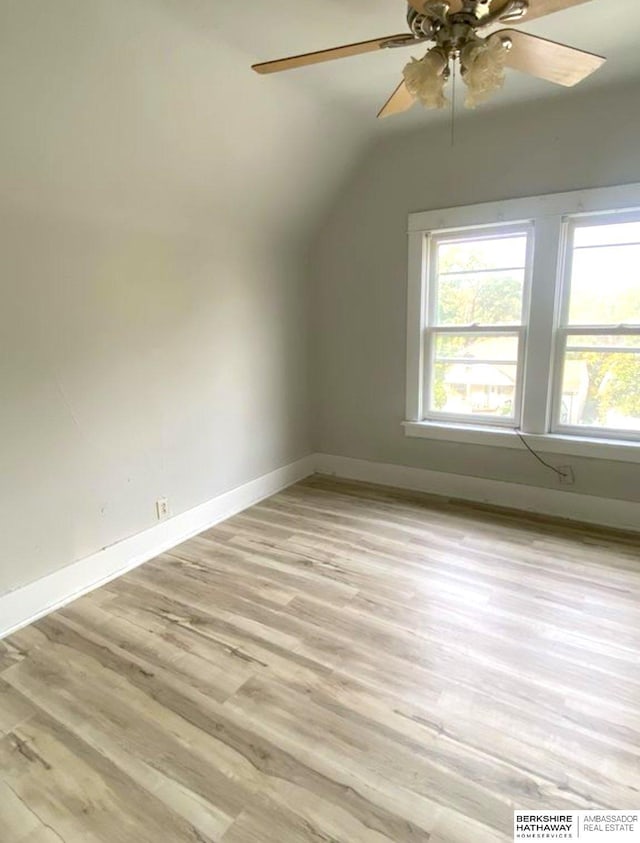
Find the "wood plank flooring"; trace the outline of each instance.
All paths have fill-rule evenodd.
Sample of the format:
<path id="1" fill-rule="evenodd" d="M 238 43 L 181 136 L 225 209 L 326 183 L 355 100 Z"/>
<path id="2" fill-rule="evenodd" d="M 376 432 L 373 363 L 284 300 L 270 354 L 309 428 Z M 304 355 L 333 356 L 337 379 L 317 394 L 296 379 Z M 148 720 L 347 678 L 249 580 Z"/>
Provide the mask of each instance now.
<path id="1" fill-rule="evenodd" d="M 513 808 L 640 808 L 640 554 L 638 539 L 450 504 L 414 494 L 315 477 L 269 499 L 0 643 L 0 843 L 489 843 L 510 842 Z"/>

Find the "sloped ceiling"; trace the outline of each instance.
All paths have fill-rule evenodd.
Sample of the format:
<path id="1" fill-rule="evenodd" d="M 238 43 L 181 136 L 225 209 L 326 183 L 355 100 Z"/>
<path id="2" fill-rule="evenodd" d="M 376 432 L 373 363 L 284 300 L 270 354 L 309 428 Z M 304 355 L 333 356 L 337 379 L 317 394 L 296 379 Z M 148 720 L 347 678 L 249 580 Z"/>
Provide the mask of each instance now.
<path id="1" fill-rule="evenodd" d="M 264 229 L 270 236 L 277 231 L 299 231 L 310 225 L 321 199 L 340 179 L 362 134 L 344 103 L 331 108 L 294 79 L 272 79 L 268 85 L 249 69 L 255 50 L 242 37 L 257 16 L 268 17 L 264 46 L 269 49 L 280 16 L 287 17 L 285 7 L 265 13 L 275 3 L 264 1 L 252 16 L 240 12 L 238 2 L 190 0 L 4 0 L 0 5 L 0 201 L 47 214 L 106 219 L 122 225 L 206 232 L 215 223 L 232 223 Z"/>
<path id="2" fill-rule="evenodd" d="M 98 215 L 155 227 L 207 228 L 215 217 L 286 232 L 310 232 L 324 202 L 337 189 L 363 144 L 379 135 L 405 129 L 427 129 L 448 116 L 415 108 L 411 113 L 382 122 L 374 116 L 398 80 L 411 51 L 387 51 L 262 78 L 250 71 L 251 62 L 404 31 L 406 4 L 399 0 L 199 0 L 7 0 L 0 4 L 0 200 L 85 216 Z M 583 6 L 553 15 L 528 27 L 533 32 L 610 56 L 606 68 L 581 85 L 583 92 L 640 76 L 640 21 L 636 0 L 593 0 Z M 490 108 L 506 108 L 516 100 L 572 96 L 572 92 L 513 73 Z"/>

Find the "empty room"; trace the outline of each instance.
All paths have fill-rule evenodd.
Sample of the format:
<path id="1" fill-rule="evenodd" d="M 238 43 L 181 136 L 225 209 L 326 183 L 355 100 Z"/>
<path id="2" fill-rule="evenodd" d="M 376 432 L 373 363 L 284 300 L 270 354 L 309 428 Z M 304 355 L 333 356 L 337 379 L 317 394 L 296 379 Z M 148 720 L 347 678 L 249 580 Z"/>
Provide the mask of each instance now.
<path id="1" fill-rule="evenodd" d="M 635 0 L 0 0 L 0 843 L 510 843 L 516 841 L 640 842 L 640 20 Z"/>

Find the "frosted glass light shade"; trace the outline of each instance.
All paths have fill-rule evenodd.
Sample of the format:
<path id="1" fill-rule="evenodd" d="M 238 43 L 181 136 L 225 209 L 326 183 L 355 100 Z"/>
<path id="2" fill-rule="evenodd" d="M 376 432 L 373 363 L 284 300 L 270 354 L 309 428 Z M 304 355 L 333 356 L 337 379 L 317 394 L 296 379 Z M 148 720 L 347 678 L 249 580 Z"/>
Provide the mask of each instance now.
<path id="1" fill-rule="evenodd" d="M 480 39 L 469 44 L 462 49 L 460 57 L 462 72 L 462 77 L 467 87 L 465 105 L 470 108 L 474 108 L 480 103 L 484 102 L 494 93 L 503 87 L 505 79 L 505 67 L 507 48 L 498 35 L 493 35 L 486 39 Z"/>
<path id="2" fill-rule="evenodd" d="M 448 103 L 444 93 L 444 89 L 447 79 L 448 60 L 441 50 L 433 48 L 420 60 L 412 59 L 410 63 L 405 66 L 403 73 L 406 86 L 409 92 L 427 108 L 443 109 Z"/>

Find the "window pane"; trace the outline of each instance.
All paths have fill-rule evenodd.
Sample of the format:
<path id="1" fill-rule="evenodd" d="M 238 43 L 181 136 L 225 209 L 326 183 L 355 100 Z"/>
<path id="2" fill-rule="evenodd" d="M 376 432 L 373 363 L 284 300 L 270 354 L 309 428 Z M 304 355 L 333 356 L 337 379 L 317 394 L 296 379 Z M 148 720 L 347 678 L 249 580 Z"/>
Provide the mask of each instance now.
<path id="1" fill-rule="evenodd" d="M 439 242 L 437 248 L 437 272 L 435 320 L 438 325 L 485 325 L 520 324 L 522 319 L 523 292 L 527 249 L 527 235 L 508 236 Z"/>
<path id="2" fill-rule="evenodd" d="M 435 336 L 433 372 L 433 386 L 430 397 L 430 411 L 460 415 L 487 415 L 499 418 L 513 418 L 516 392 L 517 366 L 519 339 L 517 335 L 447 335 Z"/>
<path id="3" fill-rule="evenodd" d="M 448 272 L 458 272 L 479 269 L 500 269 L 523 268 L 526 262 L 527 238 L 525 234 L 514 235 L 484 239 L 479 237 L 455 241 L 440 241 L 438 249 L 438 267 L 439 273 Z"/>
<path id="4" fill-rule="evenodd" d="M 640 430 L 640 335 L 630 337 L 569 337 L 569 349 L 582 345 L 582 350 L 567 350 L 564 363 L 560 417 L 561 424 L 618 430 Z"/>
<path id="5" fill-rule="evenodd" d="M 640 245 L 630 246 L 602 246 L 574 250 L 571 283 L 569 324 L 595 325 L 640 324 Z"/>
<path id="6" fill-rule="evenodd" d="M 522 317 L 523 290 L 525 274 L 523 270 L 504 271 L 495 270 L 488 272 L 440 275 L 438 287 L 436 315 L 436 325 L 516 325 L 521 323 Z"/>
<path id="7" fill-rule="evenodd" d="M 575 228 L 574 246 L 578 248 L 602 245 L 640 243 L 640 222 L 604 224 L 589 226 L 579 226 Z"/>
<path id="8" fill-rule="evenodd" d="M 585 336 L 568 336 L 567 341 L 567 350 L 573 350 L 594 349 L 598 351 L 609 349 L 613 351 L 623 349 L 640 350 L 640 335 L 590 335 Z"/>

